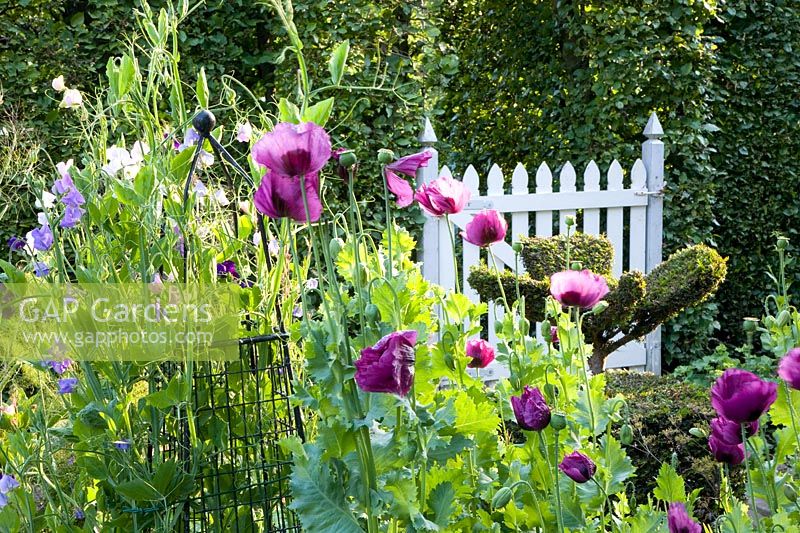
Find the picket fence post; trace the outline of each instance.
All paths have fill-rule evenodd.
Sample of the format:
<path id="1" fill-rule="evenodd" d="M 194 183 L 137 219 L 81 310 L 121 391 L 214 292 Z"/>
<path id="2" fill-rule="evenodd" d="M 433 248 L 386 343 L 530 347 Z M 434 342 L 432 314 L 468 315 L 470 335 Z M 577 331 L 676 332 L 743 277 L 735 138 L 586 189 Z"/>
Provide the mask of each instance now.
<path id="1" fill-rule="evenodd" d="M 648 198 L 646 228 L 646 260 L 645 271 L 649 272 L 662 262 L 664 166 L 664 143 L 660 140 L 664 133 L 657 115 L 653 111 L 643 132 L 647 139 L 642 146 L 642 160 L 646 169 Z M 661 375 L 661 327 L 658 328 L 646 336 L 646 370 Z"/>
<path id="2" fill-rule="evenodd" d="M 439 218 L 426 216 L 423 228 L 421 251 L 423 277 L 434 284 L 440 284 L 440 263 L 438 255 L 438 248 L 445 243 L 440 242 L 440 224 L 444 224 Z M 438 177 L 439 169 L 438 151 L 434 148 L 437 138 L 429 118 L 426 117 L 423 130 L 417 139 L 426 151 L 431 152 L 431 157 L 426 167 L 421 167 L 417 174 L 417 185 L 430 183 Z"/>

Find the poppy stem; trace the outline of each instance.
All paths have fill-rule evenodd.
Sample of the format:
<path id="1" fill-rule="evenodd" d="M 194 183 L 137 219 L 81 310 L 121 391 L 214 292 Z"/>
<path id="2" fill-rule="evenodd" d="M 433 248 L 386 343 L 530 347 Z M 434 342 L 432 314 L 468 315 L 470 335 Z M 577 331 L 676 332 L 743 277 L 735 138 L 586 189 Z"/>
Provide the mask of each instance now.
<path id="1" fill-rule="evenodd" d="M 760 521 L 758 515 L 758 511 L 756 506 L 752 478 L 749 466 L 749 461 L 747 457 L 746 448 L 745 450 L 745 468 L 746 472 L 748 489 L 750 496 L 751 511 L 755 525 L 756 531 L 761 531 Z M 746 424 L 740 424 L 743 443 L 745 443 L 745 448 L 748 441 L 746 428 Z"/>
<path id="2" fill-rule="evenodd" d="M 393 279 L 393 262 L 392 239 L 392 235 L 394 227 L 390 204 L 388 186 L 386 176 L 385 166 L 382 170 L 383 177 L 384 199 L 384 203 L 386 219 L 387 229 L 388 261 L 386 266 L 387 272 L 387 277 L 391 282 Z"/>
<path id="3" fill-rule="evenodd" d="M 552 464 L 552 468 L 554 475 L 554 487 L 556 498 L 556 513 L 558 529 L 560 533 L 564 533 L 564 524 L 562 512 L 562 508 L 560 494 L 560 490 L 558 474 L 559 473 L 558 466 L 559 438 L 559 430 L 555 430 L 554 433 L 555 436 L 554 441 L 554 456 L 555 460 Z"/>
<path id="4" fill-rule="evenodd" d="M 448 214 L 445 214 L 444 217 L 448 228 L 448 232 L 450 239 L 453 260 L 454 272 L 455 289 L 456 293 L 460 293 L 459 271 L 458 266 L 458 257 L 457 259 L 455 240 L 453 226 L 450 221 Z"/>
<path id="5" fill-rule="evenodd" d="M 591 428 L 590 430 L 593 443 L 596 435 L 596 427 L 595 418 L 587 369 L 586 355 L 584 349 L 584 340 L 582 332 L 582 319 L 580 315 L 580 308 L 574 307 L 574 313 L 578 336 L 578 342 L 579 356 L 582 367 L 582 372 L 586 389 L 587 402 L 590 416 Z"/>
<path id="6" fill-rule="evenodd" d="M 491 262 L 496 275 L 497 279 L 503 302 L 506 312 L 510 314 L 511 312 L 506 295 L 502 282 L 501 276 L 492 252 L 490 248 L 487 248 L 488 255 Z"/>

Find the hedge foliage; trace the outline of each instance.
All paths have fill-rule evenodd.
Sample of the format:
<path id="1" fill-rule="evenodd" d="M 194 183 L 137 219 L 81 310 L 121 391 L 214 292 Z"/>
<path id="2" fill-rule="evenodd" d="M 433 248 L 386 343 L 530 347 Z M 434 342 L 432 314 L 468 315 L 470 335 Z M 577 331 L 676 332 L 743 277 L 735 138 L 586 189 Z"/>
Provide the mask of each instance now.
<path id="1" fill-rule="evenodd" d="M 380 86 L 372 91 L 339 89 L 330 94 L 338 99 L 332 124 L 348 119 L 333 132 L 339 143 L 366 143 L 359 187 L 369 224 L 384 225 L 382 210 L 370 208 L 381 187 L 372 154 L 384 144 L 402 153 L 413 149 L 423 113 L 433 116 L 444 161 L 458 171 L 471 162 L 484 171 L 494 161 L 509 169 L 517 160 L 533 165 L 571 160 L 578 168 L 594 157 L 603 169 L 614 158 L 630 162 L 639 156 L 642 129 L 651 110 L 657 111 L 667 133 L 665 240 L 668 253 L 688 243 L 708 243 L 730 258 L 731 276 L 714 301 L 678 318 L 676 329 L 665 331 L 666 357 L 690 359 L 706 353 L 711 336 L 738 341 L 740 317 L 757 314 L 766 289 L 764 272 L 771 263 L 772 232 L 779 231 L 800 243 L 800 231 L 793 222 L 800 209 L 800 130 L 800 4 L 791 0 L 721 0 L 714 2 L 675 0 L 576 0 L 520 2 L 497 0 L 370 1 L 366 0 L 295 0 L 295 15 L 316 79 L 322 79 L 330 48 L 347 38 L 352 44 L 347 81 L 357 87 Z M 62 114 L 56 113 L 49 80 L 62 73 L 69 83 L 87 92 L 103 74 L 106 60 L 121 49 L 117 39 L 132 32 L 130 13 L 141 0 L 87 0 L 80 2 L 51 2 L 47 0 L 0 0 L 0 81 L 3 98 L 1 122 L 18 121 L 57 160 L 73 155 Z M 211 0 L 197 5 L 180 35 L 186 81 L 203 65 L 214 91 L 222 74 L 232 74 L 269 102 L 276 95 L 290 94 L 295 82 L 294 62 L 284 57 L 285 35 L 269 8 L 257 2 Z M 403 212 L 405 224 L 422 221 L 416 209 Z M 6 212 L 0 236 L 10 233 Z M 714 318 L 719 310 L 722 334 Z M 153 0 L 156 9 L 166 0 Z"/>

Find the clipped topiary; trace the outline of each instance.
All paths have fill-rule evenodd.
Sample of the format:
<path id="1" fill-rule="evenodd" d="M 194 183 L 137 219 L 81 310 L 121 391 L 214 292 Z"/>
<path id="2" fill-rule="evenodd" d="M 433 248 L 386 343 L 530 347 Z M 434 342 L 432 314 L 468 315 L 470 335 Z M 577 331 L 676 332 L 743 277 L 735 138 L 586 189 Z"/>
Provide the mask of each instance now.
<path id="1" fill-rule="evenodd" d="M 692 427 L 706 433 L 709 431 L 709 421 L 717 415 L 711 405 L 707 388 L 690 382 L 681 381 L 671 376 L 658 376 L 651 373 L 610 370 L 606 376 L 606 393 L 610 398 L 620 393 L 627 401 L 627 420 L 633 431 L 633 440 L 627 447 L 627 453 L 636 468 L 636 482 L 629 485 L 629 496 L 634 496 L 637 502 L 646 502 L 655 487 L 655 482 L 661 463 L 673 463 L 678 473 L 685 479 L 687 489 L 702 489 L 695 507 L 696 517 L 710 524 L 723 512 L 718 497 L 720 493 L 720 464 L 716 463 L 708 447 L 707 438 L 690 434 Z M 734 491 L 740 495 L 744 485 L 745 471 L 743 467 L 737 466 L 729 469 L 730 480 Z"/>
<path id="2" fill-rule="evenodd" d="M 606 237 L 577 233 L 570 237 L 570 261 L 579 261 L 586 268 L 606 277 L 610 290 L 606 298 L 609 306 L 601 315 L 585 317 L 584 332 L 593 349 L 590 364 L 593 372 L 601 372 L 606 357 L 622 346 L 645 335 L 686 308 L 703 301 L 716 291 L 727 273 L 726 260 L 713 249 L 704 245 L 694 245 L 678 251 L 646 275 L 637 271 L 624 272 L 618 281 L 612 277 L 613 247 Z M 549 293 L 549 276 L 564 269 L 567 238 L 560 235 L 548 238 L 536 237 L 523 238 L 522 260 L 527 272 L 518 277 L 521 295 L 526 298 L 526 319 L 536 322 L 544 321 L 544 303 Z M 472 268 L 468 281 L 485 302 L 501 298 L 496 274 L 483 264 Z M 507 271 L 501 274 L 504 291 L 510 302 L 516 300 L 515 274 Z"/>

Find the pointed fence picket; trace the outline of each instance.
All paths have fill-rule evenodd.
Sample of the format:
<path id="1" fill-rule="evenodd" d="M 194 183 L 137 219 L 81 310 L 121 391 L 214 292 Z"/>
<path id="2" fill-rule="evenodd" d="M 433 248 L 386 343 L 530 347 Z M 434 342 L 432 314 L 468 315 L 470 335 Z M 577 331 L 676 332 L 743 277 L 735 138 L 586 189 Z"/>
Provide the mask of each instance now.
<path id="1" fill-rule="evenodd" d="M 642 147 L 642 159 L 635 160 L 628 173 L 629 186 L 625 186 L 623 166 L 615 159 L 607 166 L 605 188 L 601 186 L 602 168 L 592 159 L 583 170 L 583 188 L 578 191 L 576 170 L 570 162 L 564 162 L 558 173 L 558 191 L 553 191 L 553 173 L 545 161 L 540 164 L 535 173 L 535 184 L 530 183 L 528 170 L 519 162 L 510 175 L 510 187 L 506 186 L 506 177 L 499 165 L 493 164 L 485 178 L 485 194 L 480 194 L 482 178 L 473 165 L 469 165 L 463 173 L 463 182 L 473 195 L 464 212 L 450 217 L 456 234 L 465 227 L 475 213 L 483 209 L 496 209 L 510 218 L 510 229 L 505 242 L 495 244 L 486 252 L 461 239 L 462 247 L 459 259 L 463 292 L 474 302 L 480 298 L 467 281 L 471 267 L 480 263 L 482 256 L 491 266 L 492 260 L 501 269 L 524 272 L 524 266 L 516 264 L 511 243 L 526 235 L 551 236 L 556 226 L 560 234 L 566 233 L 566 217 L 579 215 L 579 230 L 594 235 L 605 234 L 614 246 L 613 275 L 618 278 L 626 269 L 648 272 L 661 261 L 663 166 L 663 129 L 653 113 L 644 132 L 647 138 Z M 422 250 L 423 272 L 428 279 L 450 289 L 455 288 L 456 274 L 453 265 L 450 231 L 443 219 L 428 217 L 423 230 Z M 660 372 L 660 330 L 647 335 L 646 342 L 630 343 L 609 357 L 606 366 L 645 369 Z M 420 170 L 420 182 L 427 183 L 441 175 L 454 176 L 450 168 L 438 166 L 438 154 L 435 149 L 436 137 L 430 124 L 428 120 L 419 141 L 433 154 L 428 167 Z M 490 342 L 496 343 L 495 321 L 503 318 L 503 310 L 498 306 L 490 304 L 487 337 Z M 507 375 L 504 368 L 496 366 L 481 374 L 488 381 Z"/>

